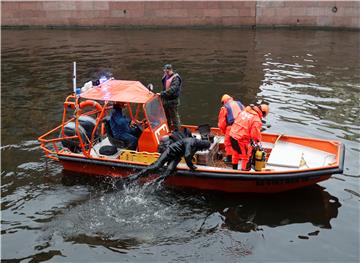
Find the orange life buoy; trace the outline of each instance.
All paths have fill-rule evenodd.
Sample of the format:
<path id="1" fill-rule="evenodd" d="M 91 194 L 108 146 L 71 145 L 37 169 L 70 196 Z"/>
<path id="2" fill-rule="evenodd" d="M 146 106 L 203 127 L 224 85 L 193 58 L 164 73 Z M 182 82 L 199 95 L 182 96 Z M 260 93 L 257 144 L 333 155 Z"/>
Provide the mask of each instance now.
<path id="1" fill-rule="evenodd" d="M 84 101 L 79 104 L 79 108 L 82 109 L 88 106 L 89 107 L 95 107 L 98 111 L 102 111 L 102 107 L 98 102 L 91 100 L 87 100 L 85 101 Z"/>

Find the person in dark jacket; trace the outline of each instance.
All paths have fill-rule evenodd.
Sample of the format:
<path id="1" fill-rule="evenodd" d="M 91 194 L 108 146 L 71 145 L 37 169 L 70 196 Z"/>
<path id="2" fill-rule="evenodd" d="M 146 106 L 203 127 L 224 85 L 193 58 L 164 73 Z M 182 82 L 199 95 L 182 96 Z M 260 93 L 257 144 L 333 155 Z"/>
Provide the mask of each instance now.
<path id="1" fill-rule="evenodd" d="M 130 119 L 123 115 L 121 105 L 117 104 L 114 104 L 113 108 L 110 114 L 110 124 L 111 130 L 115 139 L 123 141 L 127 146 L 127 148 L 132 150 L 136 150 L 138 138 L 137 137 L 137 132 Z"/>
<path id="2" fill-rule="evenodd" d="M 171 64 L 165 64 L 163 70 L 164 70 L 164 74 L 162 78 L 163 91 L 160 94 L 163 104 L 168 123 L 169 128 L 172 130 L 179 130 L 181 125 L 179 116 L 178 111 L 178 107 L 180 103 L 179 99 L 182 87 L 182 80 L 179 74 L 174 72 Z"/>
<path id="3" fill-rule="evenodd" d="M 192 171 L 196 170 L 197 168 L 192 162 L 192 158 L 197 151 L 207 150 L 210 146 L 210 142 L 206 140 L 200 140 L 192 137 L 190 138 L 185 138 L 171 144 L 167 148 L 160 156 L 156 161 L 140 172 L 136 174 L 132 175 L 127 178 L 129 181 L 133 181 L 141 177 L 157 171 L 161 168 L 167 163 L 167 167 L 164 173 L 163 173 L 154 181 L 159 182 L 163 180 L 168 176 L 172 174 L 175 170 L 182 157 L 184 157 L 187 165 Z"/>

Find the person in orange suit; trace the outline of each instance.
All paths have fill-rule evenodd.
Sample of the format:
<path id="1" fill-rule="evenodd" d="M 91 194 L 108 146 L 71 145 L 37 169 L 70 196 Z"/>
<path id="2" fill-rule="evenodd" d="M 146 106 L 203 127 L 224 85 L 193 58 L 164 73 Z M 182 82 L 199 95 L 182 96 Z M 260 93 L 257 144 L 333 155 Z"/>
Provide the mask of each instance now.
<path id="1" fill-rule="evenodd" d="M 230 140 L 230 131 L 231 127 L 234 122 L 234 121 L 238 115 L 244 108 L 243 104 L 239 101 L 235 101 L 232 97 L 227 94 L 224 94 L 221 99 L 222 106 L 219 112 L 218 119 L 218 126 L 221 131 L 225 136 L 224 139 L 224 143 L 226 155 L 225 162 L 231 163 L 232 155 L 233 155 L 233 151 Z"/>
<path id="2" fill-rule="evenodd" d="M 238 169 L 238 163 L 241 159 L 241 170 L 250 170 L 250 165 L 249 160 L 252 153 L 252 143 L 258 144 L 261 140 L 262 119 L 268 115 L 269 111 L 269 106 L 265 104 L 261 104 L 256 106 L 252 105 L 246 107 L 236 118 L 230 130 L 230 140 L 233 150 L 233 155 L 232 159 L 233 169 Z"/>

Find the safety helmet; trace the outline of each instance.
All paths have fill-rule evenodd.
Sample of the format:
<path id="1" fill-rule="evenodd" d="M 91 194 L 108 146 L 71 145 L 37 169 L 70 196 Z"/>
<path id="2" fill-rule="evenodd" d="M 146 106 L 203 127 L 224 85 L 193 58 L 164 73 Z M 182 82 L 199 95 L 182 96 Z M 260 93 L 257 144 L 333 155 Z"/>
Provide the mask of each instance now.
<path id="1" fill-rule="evenodd" d="M 263 117 L 266 117 L 269 113 L 269 105 L 265 104 L 261 104 L 259 108 L 260 108 L 261 112 L 262 110 Z"/>
<path id="2" fill-rule="evenodd" d="M 233 98 L 227 94 L 224 94 L 221 99 L 221 103 L 224 104 L 226 103 L 231 99 Z"/>

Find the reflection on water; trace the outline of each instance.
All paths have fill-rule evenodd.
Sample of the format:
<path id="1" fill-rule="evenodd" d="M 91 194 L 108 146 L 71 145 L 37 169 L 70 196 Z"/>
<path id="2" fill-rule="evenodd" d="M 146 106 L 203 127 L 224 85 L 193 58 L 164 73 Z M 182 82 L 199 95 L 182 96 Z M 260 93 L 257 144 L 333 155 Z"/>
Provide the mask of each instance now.
<path id="1" fill-rule="evenodd" d="M 359 160 L 360 156 L 359 115 L 360 85 L 359 32 L 283 30 L 14 30 L 3 30 L 1 82 L 2 87 L 1 124 L 2 137 L 1 162 L 2 257 L 6 259 L 67 261 L 222 261 L 229 262 L 243 260 L 258 261 L 268 257 L 275 261 L 355 261 L 359 259 Z M 235 195 L 174 189 L 131 188 L 115 191 L 112 181 L 65 174 L 57 163 L 46 161 L 36 139 L 42 133 L 57 125 L 61 118 L 63 100 L 71 90 L 72 61 L 78 61 L 78 83 L 83 83 L 101 71 L 109 71 L 118 79 L 137 79 L 146 84 L 151 82 L 159 90 L 162 64 L 170 62 L 175 65 L 184 80 L 180 111 L 184 124 L 216 124 L 221 95 L 226 92 L 238 98 L 245 104 L 267 100 L 271 105 L 268 131 L 303 136 L 341 140 L 346 146 L 345 173 L 314 187 L 288 193 L 272 195 Z"/>

